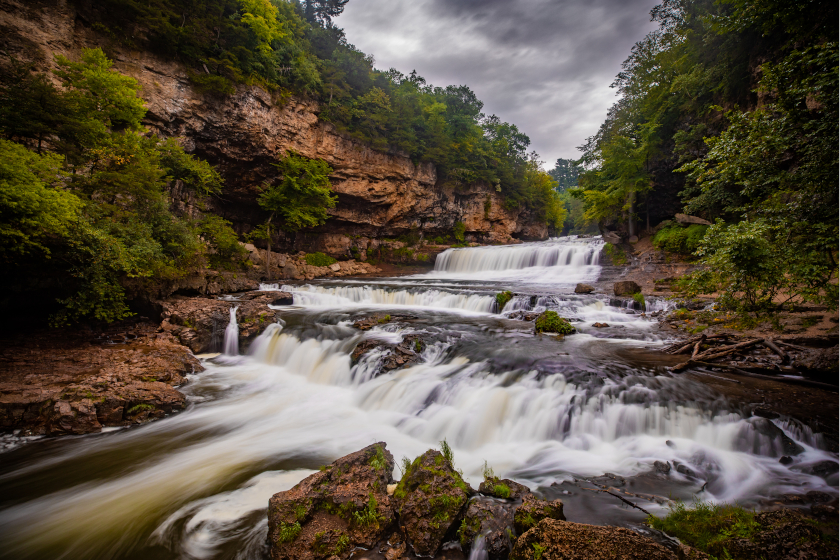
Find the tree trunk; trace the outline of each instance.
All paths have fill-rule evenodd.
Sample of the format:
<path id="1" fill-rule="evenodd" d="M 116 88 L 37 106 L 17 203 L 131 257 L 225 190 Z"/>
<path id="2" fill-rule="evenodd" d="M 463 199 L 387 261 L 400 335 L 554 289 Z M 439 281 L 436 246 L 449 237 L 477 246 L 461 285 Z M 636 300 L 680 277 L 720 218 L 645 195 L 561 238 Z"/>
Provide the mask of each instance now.
<path id="1" fill-rule="evenodd" d="M 267 251 L 265 260 L 266 262 L 266 276 L 268 281 L 272 280 L 271 275 L 270 267 L 271 251 L 271 235 L 270 224 L 273 217 L 273 212 L 268 220 L 266 229 L 267 239 Z"/>

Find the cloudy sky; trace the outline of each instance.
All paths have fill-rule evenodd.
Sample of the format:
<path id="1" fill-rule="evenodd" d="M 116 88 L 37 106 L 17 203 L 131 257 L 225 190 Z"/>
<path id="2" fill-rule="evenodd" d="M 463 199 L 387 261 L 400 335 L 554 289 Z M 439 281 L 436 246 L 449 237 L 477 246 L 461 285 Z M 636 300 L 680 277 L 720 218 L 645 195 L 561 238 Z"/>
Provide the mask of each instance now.
<path id="1" fill-rule="evenodd" d="M 655 26 L 649 21 L 649 12 L 658 0 L 350 0 L 336 24 L 345 29 L 348 41 L 366 53 L 373 54 L 379 69 L 396 68 L 406 74 L 414 69 L 430 83 L 436 86 L 467 84 L 484 103 L 484 112 L 515 124 L 532 139 L 532 146 L 551 167 L 558 157 L 577 158 L 581 155 L 576 149 L 589 136 L 595 133 L 615 99 L 615 90 L 608 88 L 632 46 Z"/>

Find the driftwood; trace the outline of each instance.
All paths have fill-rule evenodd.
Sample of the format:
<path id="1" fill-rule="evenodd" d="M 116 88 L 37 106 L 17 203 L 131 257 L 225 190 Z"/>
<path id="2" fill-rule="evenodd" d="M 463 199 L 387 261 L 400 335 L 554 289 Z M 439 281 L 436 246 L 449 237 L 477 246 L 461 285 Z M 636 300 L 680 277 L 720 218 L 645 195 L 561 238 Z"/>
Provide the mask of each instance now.
<path id="1" fill-rule="evenodd" d="M 635 504 L 621 496 L 610 491 L 605 489 L 595 488 L 582 488 L 584 489 L 597 492 L 603 492 L 615 497 L 634 508 L 638 509 L 647 515 L 651 515 L 648 511 Z"/>
<path id="2" fill-rule="evenodd" d="M 790 356 L 782 350 L 774 343 L 772 339 L 764 339 L 762 344 L 771 350 L 780 357 L 782 358 L 783 364 L 787 364 L 790 360 Z"/>
<path id="3" fill-rule="evenodd" d="M 777 342 L 782 345 L 798 350 L 808 351 L 812 349 L 810 348 L 793 344 L 783 341 L 779 340 L 775 342 Z"/>
<path id="4" fill-rule="evenodd" d="M 721 341 L 731 336 L 728 334 L 718 334 L 710 336 L 702 335 L 695 336 L 685 340 L 676 343 L 663 349 L 664 353 L 677 354 L 682 353 L 692 348 L 698 340 L 704 340 L 710 342 L 714 341 L 715 342 Z"/>
<path id="5" fill-rule="evenodd" d="M 711 360 L 731 354 L 737 351 L 754 345 L 764 340 L 762 339 L 758 338 L 753 340 L 739 343 L 734 345 L 721 348 L 711 349 L 697 355 L 695 359 L 702 360 Z"/>
<path id="6" fill-rule="evenodd" d="M 692 352 L 691 359 L 695 359 L 698 354 L 700 350 L 701 345 L 706 339 L 705 335 L 700 339 L 702 340 L 697 341 Z"/>

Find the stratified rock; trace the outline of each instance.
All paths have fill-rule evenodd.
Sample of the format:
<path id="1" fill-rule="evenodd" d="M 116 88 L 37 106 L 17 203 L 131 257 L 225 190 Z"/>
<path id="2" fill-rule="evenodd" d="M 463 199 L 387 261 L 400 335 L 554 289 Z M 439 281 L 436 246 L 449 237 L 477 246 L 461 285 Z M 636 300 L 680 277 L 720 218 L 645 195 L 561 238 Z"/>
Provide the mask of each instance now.
<path id="1" fill-rule="evenodd" d="M 619 281 L 614 284 L 614 294 L 617 296 L 633 295 L 633 294 L 642 292 L 640 286 L 636 283 L 632 281 Z"/>
<path id="2" fill-rule="evenodd" d="M 707 225 L 712 225 L 710 221 L 697 217 L 679 213 L 675 215 L 675 220 L 681 224 L 686 225 L 692 224 Z"/>
<path id="3" fill-rule="evenodd" d="M 563 511 L 563 502 L 558 499 L 552 501 L 548 501 L 537 498 L 530 493 L 524 497 L 523 503 L 516 508 L 514 519 L 514 527 L 518 535 L 521 535 L 538 524 L 543 519 L 547 518 L 565 521 L 565 517 Z"/>
<path id="4" fill-rule="evenodd" d="M 415 459 L 392 495 L 399 515 L 399 524 L 417 555 L 431 556 L 437 553 L 446 534 L 456 522 L 462 509 L 473 492 L 440 452 L 432 449 Z"/>
<path id="5" fill-rule="evenodd" d="M 625 528 L 587 525 L 547 518 L 542 520 L 534 527 L 518 538 L 510 555 L 510 560 L 699 560 L 709 557 L 689 547 L 675 545 L 676 550 L 672 550 L 647 537 Z"/>
<path id="6" fill-rule="evenodd" d="M 308 477 L 289 490 L 275 494 L 269 501 L 268 518 L 268 537 L 271 559 L 276 560 L 314 560 L 335 557 L 347 560 L 356 547 L 370 548 L 386 536 L 395 519 L 391 502 L 386 489 L 392 478 L 394 460 L 385 443 L 377 443 L 341 458 L 319 472 Z"/>
<path id="7" fill-rule="evenodd" d="M 594 291 L 594 287 L 582 283 L 578 283 L 575 288 L 574 292 L 580 294 L 588 294 Z"/>
<path id="8" fill-rule="evenodd" d="M 458 531 L 458 537 L 462 548 L 466 553 L 474 546 L 477 537 L 481 536 L 484 540 L 484 547 L 490 560 L 506 560 L 512 548 L 514 510 L 516 506 L 514 502 L 504 502 L 479 496 L 471 499 Z"/>

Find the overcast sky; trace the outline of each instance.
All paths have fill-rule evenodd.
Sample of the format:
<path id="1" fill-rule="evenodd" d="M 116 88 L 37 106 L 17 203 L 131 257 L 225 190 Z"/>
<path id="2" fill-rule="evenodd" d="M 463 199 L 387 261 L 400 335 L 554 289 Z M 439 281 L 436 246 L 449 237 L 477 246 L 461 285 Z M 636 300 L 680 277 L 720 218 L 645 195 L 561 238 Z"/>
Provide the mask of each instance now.
<path id="1" fill-rule="evenodd" d="M 615 97 L 615 91 L 609 87 L 634 43 L 655 27 L 649 20 L 649 12 L 658 0 L 350 0 L 336 24 L 345 29 L 348 41 L 375 58 L 377 68 L 384 70 L 393 67 L 408 75 L 414 69 L 434 86 L 467 84 L 484 103 L 484 111 L 516 125 L 531 138 L 532 146 L 551 169 L 557 157 L 578 158 L 580 154 L 576 148 L 598 129 Z"/>

